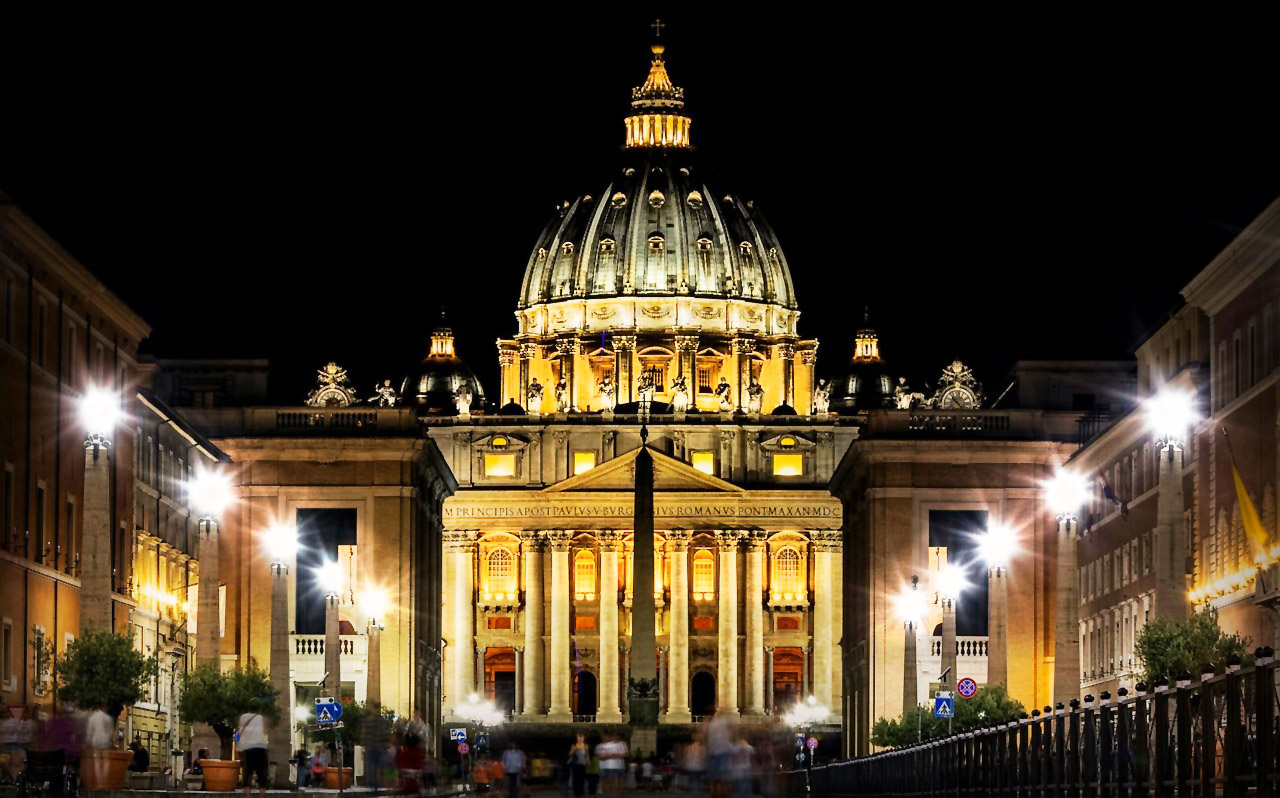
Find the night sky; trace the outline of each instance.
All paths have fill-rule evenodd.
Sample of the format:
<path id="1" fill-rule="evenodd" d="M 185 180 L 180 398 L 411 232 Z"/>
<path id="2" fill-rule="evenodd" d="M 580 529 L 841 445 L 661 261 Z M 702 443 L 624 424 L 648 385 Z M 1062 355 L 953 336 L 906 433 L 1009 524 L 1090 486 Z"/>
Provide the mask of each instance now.
<path id="1" fill-rule="evenodd" d="M 513 313 L 526 257 L 556 204 L 584 192 L 599 195 L 619 161 L 629 91 L 646 77 L 653 11 L 520 10 L 475 3 L 443 17 L 370 18 L 305 9 L 306 16 L 178 19 L 115 9 L 107 19 L 61 17 L 7 28 L 5 97 L 0 116 L 0 188 L 156 328 L 147 348 L 162 356 L 259 356 L 275 360 L 279 395 L 301 401 L 317 367 L 336 358 L 363 389 L 404 373 L 423 354 L 441 305 L 448 306 L 463 355 L 497 397 L 496 337 L 515 333 Z M 1280 191 L 1275 128 L 1276 69 L 1267 21 L 1250 18 L 1037 18 L 963 9 L 804 13 L 706 7 L 696 13 L 661 9 L 670 75 L 686 92 L 699 170 L 714 191 L 753 199 L 775 228 L 793 270 L 804 336 L 820 338 L 819 371 L 840 372 L 867 303 L 891 372 L 930 381 L 954 357 L 972 364 L 991 392 L 1018 358 L 1121 357 L 1174 305 L 1182 286 Z"/>

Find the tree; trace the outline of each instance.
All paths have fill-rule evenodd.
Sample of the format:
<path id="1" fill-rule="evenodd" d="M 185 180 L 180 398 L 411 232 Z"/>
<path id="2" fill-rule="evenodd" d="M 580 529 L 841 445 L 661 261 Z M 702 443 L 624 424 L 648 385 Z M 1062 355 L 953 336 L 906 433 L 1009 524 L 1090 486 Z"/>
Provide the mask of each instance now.
<path id="1" fill-rule="evenodd" d="M 1025 711 L 1023 705 L 1010 697 L 1004 687 L 997 685 L 982 686 L 971 698 L 955 697 L 955 715 L 950 724 L 950 733 L 973 730 L 1019 718 Z M 915 744 L 919 733 L 919 740 L 928 740 L 948 736 L 948 720 L 933 717 L 932 706 L 921 706 L 908 711 L 900 719 L 890 720 L 881 717 L 873 726 L 871 739 L 873 744 L 882 747 L 898 747 Z"/>
<path id="2" fill-rule="evenodd" d="M 344 752 L 344 761 L 349 766 L 353 762 L 354 746 L 359 745 L 368 746 L 372 735 L 376 740 L 381 719 L 373 717 L 366 702 L 344 701 L 342 705 L 343 714 L 340 720 L 343 728 L 337 731 L 341 736 Z M 335 730 L 330 728 L 317 730 L 313 738 L 331 747 L 335 744 Z"/>
<path id="3" fill-rule="evenodd" d="M 1253 660 L 1247 650 L 1250 640 L 1237 634 L 1225 635 L 1218 624 L 1216 609 L 1210 607 L 1181 622 L 1158 620 L 1148 622 L 1139 633 L 1135 645 L 1136 652 L 1144 664 L 1146 684 L 1154 686 L 1156 678 L 1165 678 L 1171 685 L 1186 672 L 1197 678 L 1205 665 L 1222 667 L 1231 656 L 1239 656 L 1245 665 Z"/>
<path id="4" fill-rule="evenodd" d="M 148 683 L 156 678 L 158 665 L 155 657 L 146 657 L 134 647 L 132 640 L 126 636 L 90 627 L 80 637 L 69 644 L 63 657 L 52 659 L 55 678 L 60 685 L 59 695 L 63 701 L 69 701 L 84 709 L 100 708 L 117 719 L 124 708 L 140 700 Z"/>
<path id="5" fill-rule="evenodd" d="M 276 722 L 280 716 L 276 701 L 278 694 L 271 686 L 268 673 L 252 662 L 247 666 L 222 673 L 215 663 L 205 663 L 187 672 L 178 704 L 179 713 L 186 721 L 207 723 L 218 736 L 221 744 L 220 759 L 230 759 L 234 733 L 241 715 L 249 712 L 261 714 L 269 722 Z"/>

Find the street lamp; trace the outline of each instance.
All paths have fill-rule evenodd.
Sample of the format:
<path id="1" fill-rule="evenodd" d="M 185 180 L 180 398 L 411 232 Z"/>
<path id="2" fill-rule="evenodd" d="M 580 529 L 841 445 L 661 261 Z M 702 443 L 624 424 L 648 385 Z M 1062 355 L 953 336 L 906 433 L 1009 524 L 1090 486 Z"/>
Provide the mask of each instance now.
<path id="1" fill-rule="evenodd" d="M 1187 615 L 1185 552 L 1187 548 L 1182 479 L 1188 430 L 1197 417 L 1192 394 L 1167 386 L 1143 403 L 1149 428 L 1155 436 L 1159 451 L 1157 516 L 1153 539 L 1155 569 L 1155 616 L 1156 620 L 1182 621 Z"/>
<path id="2" fill-rule="evenodd" d="M 289 679 L 290 655 L 288 644 L 288 566 L 295 558 L 298 546 L 297 529 L 291 524 L 279 523 L 270 527 L 263 535 L 263 542 L 269 556 L 272 579 L 271 588 L 270 650 L 269 673 L 271 685 L 287 706 L 292 706 L 294 694 Z M 288 731 L 288 713 L 284 713 L 281 721 L 276 723 L 269 737 L 269 755 L 271 760 L 278 762 L 274 787 L 285 788 L 290 786 L 288 768 L 281 765 L 290 758 L 291 740 Z"/>
<path id="3" fill-rule="evenodd" d="M 895 612 L 904 623 L 904 670 L 903 715 L 918 707 L 918 630 L 926 615 L 927 609 L 924 594 L 918 589 L 919 577 L 913 574 L 910 587 L 904 587 L 895 600 Z M 918 718 L 918 740 L 920 735 Z"/>
<path id="4" fill-rule="evenodd" d="M 1018 549 L 1018 538 L 1010 526 L 993 522 L 979 539 L 979 553 L 988 566 L 988 664 L 987 683 L 1008 686 L 1008 624 L 1007 601 L 1007 567 Z"/>
<path id="5" fill-rule="evenodd" d="M 1089 488 L 1085 480 L 1077 473 L 1062 468 L 1043 486 L 1047 508 L 1056 515 L 1058 526 L 1056 559 L 1057 563 L 1056 579 L 1055 654 L 1053 693 L 1055 701 L 1065 704 L 1079 697 L 1080 679 L 1079 605 L 1077 552 L 1078 534 L 1078 517 L 1089 496 Z"/>
<path id="6" fill-rule="evenodd" d="M 807 740 L 814 726 L 825 722 L 829 714 L 829 710 L 819 702 L 815 696 L 811 695 L 804 701 L 798 702 L 783 716 L 784 723 L 801 731 L 802 735 L 801 743 L 806 765 L 806 793 L 811 792 L 811 778 L 815 749 L 808 747 Z"/>
<path id="7" fill-rule="evenodd" d="M 380 666 L 380 633 L 385 627 L 385 614 L 387 610 L 388 601 L 386 592 L 382 589 L 374 588 L 365 592 L 361 598 L 361 604 L 367 617 L 368 651 L 366 702 L 376 718 L 380 712 L 381 704 L 380 683 L 381 679 Z"/>
<path id="8" fill-rule="evenodd" d="M 219 588 L 220 584 L 219 519 L 235 497 L 229 476 L 221 471 L 205 468 L 200 471 L 186 485 L 189 505 L 198 519 L 197 528 L 199 566 L 196 655 L 198 663 L 219 663 L 221 635 Z M 210 727 L 199 723 L 192 745 L 196 751 L 206 747 L 216 751 L 217 738 Z"/>
<path id="9" fill-rule="evenodd" d="M 109 630 L 113 629 L 112 592 L 111 475 L 108 457 L 99 457 L 100 453 L 110 447 L 116 424 L 121 416 L 119 395 L 102 388 L 88 387 L 80 401 L 79 415 L 86 434 L 85 447 L 84 503 L 82 547 L 80 575 L 82 580 L 81 611 L 83 624 Z M 38 550 L 35 557 L 43 562 L 48 552 Z M 55 567 L 61 551 L 54 551 Z M 36 545 L 45 546 L 44 540 L 39 540 Z"/>
<path id="10" fill-rule="evenodd" d="M 323 563 L 316 571 L 318 584 L 324 593 L 326 610 L 325 615 L 325 640 L 324 653 L 326 670 L 324 679 L 325 687 L 329 688 L 327 696 L 340 701 L 341 673 L 339 615 L 338 610 L 343 583 L 341 568 L 335 559 Z"/>

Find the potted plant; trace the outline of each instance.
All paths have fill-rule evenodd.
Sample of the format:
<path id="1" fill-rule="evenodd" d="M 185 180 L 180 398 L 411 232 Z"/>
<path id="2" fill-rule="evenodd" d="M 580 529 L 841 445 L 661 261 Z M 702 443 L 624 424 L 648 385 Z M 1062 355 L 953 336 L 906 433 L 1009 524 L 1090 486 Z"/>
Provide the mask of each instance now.
<path id="1" fill-rule="evenodd" d="M 220 755 L 218 759 L 201 759 L 200 764 L 204 773 L 206 790 L 227 791 L 235 789 L 240 765 L 231 757 L 235 731 L 241 715 L 252 712 L 261 714 L 267 721 L 274 723 L 278 718 L 277 693 L 271 686 L 268 673 L 254 663 L 222 673 L 215 663 L 204 663 L 186 673 L 178 706 L 180 715 L 188 721 L 208 724 L 220 740 Z"/>
<path id="2" fill-rule="evenodd" d="M 367 703 L 344 700 L 341 720 L 342 730 L 322 729 L 316 732 L 315 739 L 335 749 L 336 735 L 341 734 L 343 766 L 341 770 L 342 788 L 349 787 L 354 771 L 354 748 L 358 745 L 366 745 L 365 737 L 366 727 L 370 719 Z M 324 786 L 328 789 L 339 789 L 339 770 L 336 759 L 325 771 Z"/>
<path id="3" fill-rule="evenodd" d="M 124 709 L 141 699 L 146 685 L 157 677 L 158 667 L 155 657 L 146 657 L 134 647 L 132 640 L 126 636 L 91 627 L 69 645 L 61 658 L 54 658 L 55 681 L 60 699 L 92 712 L 102 711 L 109 717 L 112 731 L 109 747 L 86 748 L 81 757 L 81 777 L 87 789 L 121 789 L 124 784 L 128 765 L 132 758 L 132 752 L 113 748 L 116 742 L 114 730 Z"/>

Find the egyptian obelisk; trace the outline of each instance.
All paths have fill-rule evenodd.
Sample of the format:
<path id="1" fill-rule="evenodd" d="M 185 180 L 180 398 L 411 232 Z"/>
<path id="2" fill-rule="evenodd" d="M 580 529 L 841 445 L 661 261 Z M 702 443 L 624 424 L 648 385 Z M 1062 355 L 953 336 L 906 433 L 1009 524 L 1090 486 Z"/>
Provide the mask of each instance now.
<path id="1" fill-rule="evenodd" d="M 654 473 L 653 460 L 647 449 L 647 428 L 641 428 L 642 447 L 635 461 L 635 477 L 633 528 L 633 589 L 631 655 L 631 679 L 628 688 L 632 755 L 648 755 L 657 751 L 658 692 L 654 586 Z"/>

